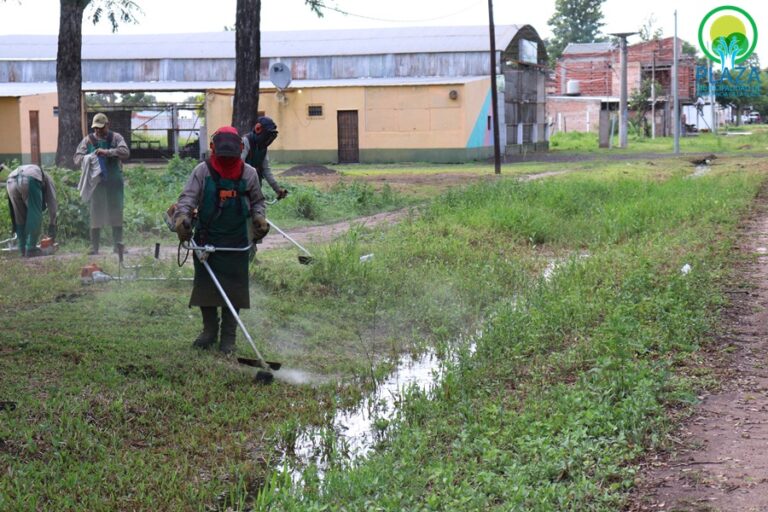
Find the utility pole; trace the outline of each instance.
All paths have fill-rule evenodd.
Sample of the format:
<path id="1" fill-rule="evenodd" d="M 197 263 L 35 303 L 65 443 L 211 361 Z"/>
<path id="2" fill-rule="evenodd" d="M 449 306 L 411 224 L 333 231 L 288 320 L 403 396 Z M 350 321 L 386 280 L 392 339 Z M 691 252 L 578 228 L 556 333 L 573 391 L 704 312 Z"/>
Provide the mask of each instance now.
<path id="1" fill-rule="evenodd" d="M 627 60 L 628 56 L 627 41 L 627 37 L 638 32 L 625 32 L 623 33 L 614 33 L 610 35 L 620 38 L 621 62 L 621 82 L 620 105 L 619 143 L 620 148 L 627 148 L 628 117 L 628 110 L 627 105 L 628 101 L 627 72 Z"/>
<path id="2" fill-rule="evenodd" d="M 651 86 L 652 100 L 652 124 L 651 129 L 652 135 L 652 139 L 655 139 L 655 126 L 656 122 L 655 115 L 656 90 L 655 89 L 656 82 L 655 81 L 655 69 L 657 49 L 652 52 L 652 82 Z"/>
<path id="3" fill-rule="evenodd" d="M 679 102 L 678 66 L 678 50 L 677 27 L 677 9 L 674 12 L 674 36 L 673 41 L 674 45 L 673 50 L 673 75 L 672 79 L 673 93 L 673 120 L 674 124 L 673 128 L 674 142 L 674 154 L 680 154 L 680 125 Z"/>
<path id="4" fill-rule="evenodd" d="M 493 15 L 493 7 L 492 0 L 488 0 L 489 18 L 490 49 L 491 85 L 493 134 L 494 152 L 494 171 L 497 175 L 501 173 L 500 148 L 498 113 L 498 97 L 497 88 L 496 57 L 495 31 Z"/>

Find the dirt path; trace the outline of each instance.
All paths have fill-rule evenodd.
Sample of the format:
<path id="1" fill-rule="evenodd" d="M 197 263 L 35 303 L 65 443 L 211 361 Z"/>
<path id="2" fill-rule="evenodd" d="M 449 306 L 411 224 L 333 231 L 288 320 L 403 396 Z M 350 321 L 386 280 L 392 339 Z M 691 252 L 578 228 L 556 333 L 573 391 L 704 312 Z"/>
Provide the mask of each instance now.
<path id="1" fill-rule="evenodd" d="M 768 190 L 764 189 L 756 200 L 755 211 L 742 228 L 742 240 L 737 250 L 746 258 L 738 271 L 739 288 L 732 291 L 732 303 L 724 314 L 724 334 L 712 354 L 716 371 L 723 381 L 723 387 L 715 393 L 704 397 L 696 412 L 678 434 L 680 440 L 679 451 L 649 461 L 642 473 L 642 482 L 629 510 L 638 511 L 768 511 L 768 309 Z"/>
<path id="2" fill-rule="evenodd" d="M 346 232 L 354 225 L 369 227 L 385 224 L 393 225 L 401 221 L 410 214 L 413 208 L 406 208 L 394 211 L 385 212 L 336 223 L 283 230 L 292 238 L 311 252 L 313 244 L 328 243 Z M 288 247 L 293 245 L 274 228 L 258 247 L 259 251 Z M 572 172 L 571 170 L 559 170 L 519 176 L 520 181 L 533 181 Z M 127 249 L 128 256 L 148 256 L 152 254 L 153 248 L 132 246 Z M 479 179 L 474 175 L 461 176 L 453 175 L 447 175 L 451 180 L 452 185 L 466 184 Z M 176 243 L 161 245 L 161 258 L 175 258 L 177 250 Z M 110 258 L 114 257 L 108 249 L 108 244 L 105 244 L 105 249 L 99 258 Z M 80 256 L 80 253 L 69 253 L 57 253 L 57 257 L 71 257 Z M 419 179 L 439 180 L 443 175 L 430 175 Z"/>

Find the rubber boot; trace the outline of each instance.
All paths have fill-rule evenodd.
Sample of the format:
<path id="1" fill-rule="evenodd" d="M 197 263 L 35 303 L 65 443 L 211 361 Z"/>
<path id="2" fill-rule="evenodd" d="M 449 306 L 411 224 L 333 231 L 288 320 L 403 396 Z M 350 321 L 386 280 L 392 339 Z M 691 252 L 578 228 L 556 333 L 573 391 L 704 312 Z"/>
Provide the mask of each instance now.
<path id="1" fill-rule="evenodd" d="M 96 255 L 99 253 L 100 239 L 100 228 L 93 228 L 90 230 L 91 246 L 88 253 L 90 255 Z"/>
<path id="2" fill-rule="evenodd" d="M 121 245 L 123 241 L 123 226 L 112 226 L 113 244 L 113 251 L 115 254 L 119 253 L 119 245 Z"/>
<path id="3" fill-rule="evenodd" d="M 193 347 L 204 350 L 208 349 L 215 344 L 219 326 L 218 311 L 216 307 L 200 307 L 203 321 L 203 330 L 193 342 Z"/>
<path id="4" fill-rule="evenodd" d="M 219 349 L 223 354 L 228 355 L 234 353 L 236 340 L 237 324 L 235 317 L 231 313 L 228 308 L 222 308 L 222 316 L 220 336 L 220 345 Z M 240 312 L 237 308 L 236 311 Z"/>

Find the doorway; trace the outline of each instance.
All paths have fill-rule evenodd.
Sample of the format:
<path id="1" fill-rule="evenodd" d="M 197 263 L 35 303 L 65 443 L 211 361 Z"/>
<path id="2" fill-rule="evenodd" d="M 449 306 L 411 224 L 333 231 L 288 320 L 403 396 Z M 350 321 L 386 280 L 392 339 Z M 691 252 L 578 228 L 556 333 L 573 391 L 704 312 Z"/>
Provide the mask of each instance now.
<path id="1" fill-rule="evenodd" d="M 347 111 L 337 111 L 338 142 L 338 159 L 339 163 L 359 163 L 359 157 L 358 119 L 358 111 L 353 110 Z"/>

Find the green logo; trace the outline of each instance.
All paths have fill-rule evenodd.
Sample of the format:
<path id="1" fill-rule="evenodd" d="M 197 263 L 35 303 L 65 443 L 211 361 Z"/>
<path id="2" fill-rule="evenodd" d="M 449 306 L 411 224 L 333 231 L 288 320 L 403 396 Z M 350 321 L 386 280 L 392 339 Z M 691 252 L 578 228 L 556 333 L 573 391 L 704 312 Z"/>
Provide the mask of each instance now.
<path id="1" fill-rule="evenodd" d="M 756 46 L 758 33 L 755 21 L 745 10 L 734 6 L 722 6 L 711 10 L 703 19 L 698 30 L 698 39 L 700 47 L 707 58 L 721 65 L 723 69 L 733 69 L 739 64 L 745 61 L 753 52 Z"/>

